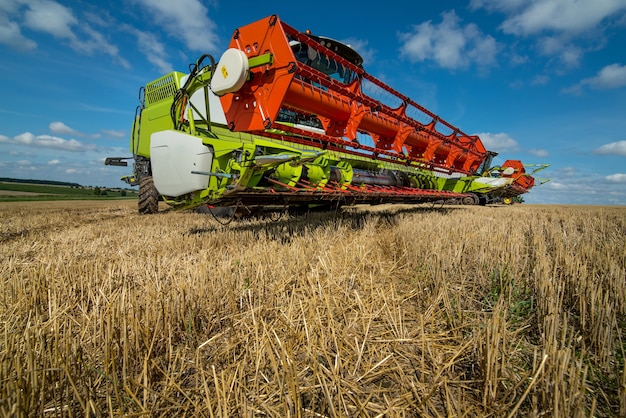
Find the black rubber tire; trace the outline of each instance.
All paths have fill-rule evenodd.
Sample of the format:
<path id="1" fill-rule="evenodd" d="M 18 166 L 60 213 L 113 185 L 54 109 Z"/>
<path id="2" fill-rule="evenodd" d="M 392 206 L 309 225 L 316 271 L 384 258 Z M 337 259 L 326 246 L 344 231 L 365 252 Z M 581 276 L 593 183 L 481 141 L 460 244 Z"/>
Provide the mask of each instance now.
<path id="1" fill-rule="evenodd" d="M 145 176 L 140 179 L 139 186 L 138 209 L 139 214 L 153 214 L 158 212 L 158 208 L 159 194 L 155 186 L 153 181 L 152 176 Z"/>
<path id="2" fill-rule="evenodd" d="M 474 205 L 474 198 L 470 196 L 462 198 L 462 204 L 465 205 Z"/>

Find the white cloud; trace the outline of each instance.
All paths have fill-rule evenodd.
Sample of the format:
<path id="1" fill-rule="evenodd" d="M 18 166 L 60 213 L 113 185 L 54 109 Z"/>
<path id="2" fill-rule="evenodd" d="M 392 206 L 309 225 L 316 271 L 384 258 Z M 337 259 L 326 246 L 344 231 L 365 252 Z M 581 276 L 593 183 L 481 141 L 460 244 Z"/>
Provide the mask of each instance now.
<path id="1" fill-rule="evenodd" d="M 207 9 L 200 0 L 179 0 L 175 2 L 159 0 L 134 0 L 147 9 L 153 19 L 164 28 L 168 35 L 183 41 L 188 48 L 195 51 L 210 52 L 215 52 L 218 48 L 217 26 L 214 21 L 209 18 Z"/>
<path id="2" fill-rule="evenodd" d="M 0 12 L 3 12 L 3 14 L 8 14 L 12 13 L 16 10 L 19 5 L 17 0 L 4 0 L 0 2 Z"/>
<path id="3" fill-rule="evenodd" d="M 153 33 L 143 32 L 134 28 L 128 28 L 137 38 L 140 51 L 146 56 L 147 60 L 157 67 L 161 73 L 167 73 L 172 71 L 173 67 L 171 63 L 167 59 L 167 54 L 164 45 L 160 42 Z"/>
<path id="4" fill-rule="evenodd" d="M 35 49 L 38 45 L 32 40 L 27 38 L 21 33 L 21 29 L 18 24 L 10 20 L 4 16 L 0 16 L 0 43 L 19 51 L 26 51 Z"/>
<path id="5" fill-rule="evenodd" d="M 80 132 L 79 132 L 59 121 L 55 121 L 50 123 L 49 126 L 50 131 L 56 134 L 63 135 L 80 135 Z"/>
<path id="6" fill-rule="evenodd" d="M 562 90 L 563 93 L 576 94 L 581 94 L 586 87 L 590 87 L 594 89 L 614 89 L 624 87 L 626 86 L 626 65 L 623 65 L 615 63 L 604 67 L 593 77 L 587 78 L 572 86 Z"/>
<path id="7" fill-rule="evenodd" d="M 94 145 L 85 144 L 81 142 L 74 139 L 66 140 L 62 138 L 46 135 L 40 135 L 34 138 L 34 143 L 38 146 L 48 148 L 59 149 L 71 151 L 77 151 L 79 152 L 94 148 Z"/>
<path id="8" fill-rule="evenodd" d="M 620 24 L 619 19 L 626 17 L 623 13 L 626 9 L 626 0 L 471 0 L 470 5 L 471 10 L 484 9 L 503 13 L 507 17 L 499 27 L 505 33 L 523 37 L 538 36 L 537 46 L 541 54 L 558 57 L 561 63 L 569 67 L 577 66 L 585 52 L 599 48 L 606 24 L 614 17 L 612 24 Z M 588 47 L 583 49 L 580 45 L 580 40 L 587 40 Z"/>
<path id="9" fill-rule="evenodd" d="M 606 176 L 588 172 L 585 170 L 581 170 L 571 177 L 565 177 L 556 173 L 547 173 L 553 180 L 539 187 L 535 187 L 528 195 L 524 195 L 526 201 L 530 203 L 540 203 L 561 204 L 565 202 L 572 204 L 599 204 L 604 205 L 609 204 L 626 205 L 626 183 L 622 182 L 610 181 Z"/>
<path id="10" fill-rule="evenodd" d="M 13 138 L 13 141 L 8 141 L 15 143 L 23 145 L 29 145 L 33 143 L 35 138 L 33 134 L 29 132 L 25 132 L 25 133 L 18 135 Z"/>
<path id="11" fill-rule="evenodd" d="M 15 162 L 15 164 L 19 166 L 30 166 L 31 164 L 32 163 L 28 160 L 20 160 Z"/>
<path id="12" fill-rule="evenodd" d="M 0 42 L 18 50 L 25 51 L 35 49 L 38 44 L 22 35 L 22 29 L 17 22 L 19 21 L 25 28 L 50 35 L 55 38 L 64 41 L 74 50 L 82 54 L 91 55 L 96 53 L 109 55 L 118 63 L 127 69 L 131 66 L 119 53 L 119 49 L 107 40 L 103 33 L 94 30 L 83 17 L 76 15 L 72 9 L 52 0 L 1 0 L 4 4 L 0 5 L 0 10 L 4 10 L 5 16 L 0 15 Z"/>
<path id="13" fill-rule="evenodd" d="M 126 136 L 126 132 L 122 130 L 102 130 L 101 132 L 105 135 L 107 136 L 119 138 L 124 138 L 122 137 Z"/>
<path id="14" fill-rule="evenodd" d="M 596 0 L 592 1 L 570 0 L 535 0 L 518 14 L 507 19 L 502 25 L 505 32 L 514 34 L 531 35 L 546 30 L 569 32 L 578 32 L 590 29 L 599 24 L 602 20 L 626 7 L 625 3 L 621 0 Z"/>
<path id="15" fill-rule="evenodd" d="M 439 66 L 450 69 L 467 68 L 472 62 L 483 68 L 494 64 L 498 47 L 494 38 L 481 32 L 477 25 L 471 23 L 461 27 L 458 17 L 453 10 L 442 14 L 442 22 L 434 25 L 430 20 L 414 27 L 412 32 L 399 34 L 402 42 L 401 53 L 413 62 L 422 62 L 428 60 L 434 60 Z"/>
<path id="16" fill-rule="evenodd" d="M 516 151 L 519 149 L 519 145 L 516 140 L 515 140 L 506 133 L 495 133 L 485 132 L 487 133 L 482 133 L 474 134 L 479 136 L 485 147 L 489 150 L 499 152 L 512 151 Z"/>
<path id="17" fill-rule="evenodd" d="M 50 131 L 58 135 L 66 135 L 83 137 L 94 138 L 98 138 L 102 135 L 95 133 L 97 134 L 88 134 L 74 129 L 68 126 L 64 123 L 59 121 L 49 123 L 49 127 Z"/>
<path id="18" fill-rule="evenodd" d="M 576 33 L 594 28 L 605 19 L 626 9 L 626 2 L 622 0 L 595 0 L 591 1 L 585 0 L 472 0 L 469 6 L 473 9 L 484 8 L 491 11 L 504 12 L 508 16 L 501 26 L 503 32 L 517 35 L 533 35 L 545 31 Z"/>
<path id="19" fill-rule="evenodd" d="M 607 66 L 600 70 L 596 76 L 591 78 L 585 79 L 581 81 L 580 85 L 588 85 L 593 88 L 602 89 L 612 89 L 626 86 L 626 65 L 621 65 L 616 63 Z"/>
<path id="20" fill-rule="evenodd" d="M 69 168 L 70 169 L 66 169 L 65 172 L 67 174 L 73 174 L 77 173 L 78 170 L 77 169 Z"/>
<path id="21" fill-rule="evenodd" d="M 578 172 L 579 171 L 576 167 L 566 166 L 568 167 L 563 167 L 555 170 L 557 171 L 558 177 L 570 177 L 575 176 Z"/>
<path id="22" fill-rule="evenodd" d="M 119 55 L 119 51 L 118 47 L 112 44 L 105 38 L 103 34 L 95 30 L 86 24 L 83 24 L 81 30 L 87 34 L 87 40 L 80 40 L 76 39 L 71 42 L 71 46 L 74 50 L 87 55 L 91 55 L 97 52 L 103 52 L 110 56 L 123 67 L 129 69 L 130 65 L 128 61 Z"/>
<path id="23" fill-rule="evenodd" d="M 626 185 L 626 174 L 622 173 L 617 173 L 615 174 L 609 175 L 604 178 L 609 182 L 614 183 L 625 183 Z"/>
<path id="24" fill-rule="evenodd" d="M 18 136 L 20 140 L 0 134 L 0 140 L 5 137 L 6 141 L 0 141 L 0 153 L 5 156 L 0 158 L 0 166 L 4 177 L 25 178 L 35 178 L 75 182 L 87 185 L 96 185 L 110 187 L 123 186 L 118 177 L 124 174 L 128 174 L 128 167 L 112 167 L 103 165 L 102 160 L 104 156 L 122 156 L 128 153 L 127 147 L 110 147 L 88 144 L 75 141 L 66 141 L 60 138 L 50 146 L 50 141 L 41 141 L 45 139 L 27 132 Z M 15 157 L 11 157 L 13 150 L 18 150 Z M 66 169 L 75 170 L 75 172 L 66 173 Z M 18 165 L 15 161 L 22 161 L 22 165 Z M 78 152 L 81 148 L 85 152 Z"/>
<path id="25" fill-rule="evenodd" d="M 40 148 L 46 148 L 53 149 L 76 152 L 82 152 L 96 150 L 96 145 L 81 142 L 75 139 L 71 139 L 67 140 L 59 137 L 47 135 L 40 135 L 36 136 L 28 131 L 3 142 L 19 145 Z"/>
<path id="26" fill-rule="evenodd" d="M 526 202 L 533 203 L 567 204 L 600 205 L 626 205 L 626 182 L 612 182 L 606 178 L 605 174 L 600 174 L 589 171 L 586 166 L 582 168 L 578 167 L 572 176 L 564 177 L 561 169 L 545 173 L 545 177 L 551 177 L 553 180 L 542 186 L 533 188 L 529 194 L 524 195 Z"/>
<path id="27" fill-rule="evenodd" d="M 549 156 L 549 152 L 547 150 L 541 149 L 530 149 L 529 148 L 528 153 L 537 157 L 543 158 Z"/>
<path id="28" fill-rule="evenodd" d="M 594 150 L 594 154 L 609 155 L 613 155 L 626 156 L 626 140 L 621 140 L 623 141 L 619 141 L 605 144 L 598 148 Z"/>
<path id="29" fill-rule="evenodd" d="M 568 186 L 561 182 L 555 181 L 553 180 L 548 183 L 548 188 L 558 190 L 568 189 Z"/>
<path id="30" fill-rule="evenodd" d="M 537 40 L 537 46 L 540 53 L 546 56 L 558 56 L 562 63 L 569 67 L 574 67 L 578 65 L 583 55 L 584 51 L 578 46 L 572 43 L 571 38 L 572 37 L 560 35 L 558 36 L 548 36 L 542 37 Z"/>
<path id="31" fill-rule="evenodd" d="M 55 37 L 62 39 L 67 39 L 74 40 L 75 36 L 71 28 L 74 25 L 78 22 L 72 11 L 68 8 L 53 1 L 47 0 L 40 0 L 27 3 L 28 9 L 24 14 L 24 24 L 31 29 L 51 34 Z"/>

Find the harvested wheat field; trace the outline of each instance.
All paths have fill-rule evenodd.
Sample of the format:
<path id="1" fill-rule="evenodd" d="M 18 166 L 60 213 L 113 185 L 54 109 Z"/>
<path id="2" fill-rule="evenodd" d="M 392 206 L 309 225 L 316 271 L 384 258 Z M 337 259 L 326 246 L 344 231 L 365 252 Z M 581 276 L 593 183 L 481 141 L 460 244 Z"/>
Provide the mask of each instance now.
<path id="1" fill-rule="evenodd" d="M 515 206 L 511 207 L 382 207 L 268 220 L 236 221 L 225 227 L 206 214 L 166 212 L 150 216 L 137 216 L 134 202 L 1 203 L 0 250 L 0 411 L 3 416 L 189 416 L 208 417 L 541 416 L 626 416 L 626 369 L 624 363 L 626 328 L 626 207 Z"/>

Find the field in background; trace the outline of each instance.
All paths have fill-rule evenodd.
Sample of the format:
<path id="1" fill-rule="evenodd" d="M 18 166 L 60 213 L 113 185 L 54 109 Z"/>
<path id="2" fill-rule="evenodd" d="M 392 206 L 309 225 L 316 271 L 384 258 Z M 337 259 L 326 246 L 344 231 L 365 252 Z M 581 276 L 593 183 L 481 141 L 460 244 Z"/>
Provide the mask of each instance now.
<path id="1" fill-rule="evenodd" d="M 0 181 L 0 202 L 35 201 L 74 200 L 100 200 L 126 198 L 137 198 L 137 191 L 129 189 L 114 189 L 94 187 L 76 186 L 72 187 L 63 185 L 39 184 Z"/>
<path id="2" fill-rule="evenodd" d="M 206 214 L 166 212 L 151 216 L 136 216 L 134 201 L 85 202 L 1 203 L 0 211 L 0 414 L 43 416 L 311 416 L 626 416 L 626 369 L 624 363 L 626 320 L 626 207 L 572 207 L 520 205 L 511 207 L 384 207 L 270 220 L 237 221 L 224 228 Z"/>

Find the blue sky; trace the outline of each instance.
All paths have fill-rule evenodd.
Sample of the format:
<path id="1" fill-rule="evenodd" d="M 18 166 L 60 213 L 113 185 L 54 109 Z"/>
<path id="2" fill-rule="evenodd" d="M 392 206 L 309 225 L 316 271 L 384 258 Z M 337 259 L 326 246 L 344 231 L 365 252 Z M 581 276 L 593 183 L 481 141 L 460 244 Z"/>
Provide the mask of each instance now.
<path id="1" fill-rule="evenodd" d="M 363 54 L 367 71 L 468 133 L 480 135 L 487 148 L 501 153 L 496 163 L 509 159 L 551 164 L 551 168 L 536 175 L 553 179 L 524 196 L 530 203 L 609 204 L 626 205 L 626 0 L 482 0 L 423 2 L 342 2 L 322 0 L 309 3 L 207 0 L 85 0 L 0 0 L 0 177 L 34 178 L 77 182 L 84 185 L 122 186 L 118 179 L 130 170 L 102 165 L 105 156 L 130 156 L 127 146 L 139 87 L 173 69 L 183 71 L 204 52 L 220 57 L 234 29 L 275 13 L 293 27 L 348 42 Z"/>

